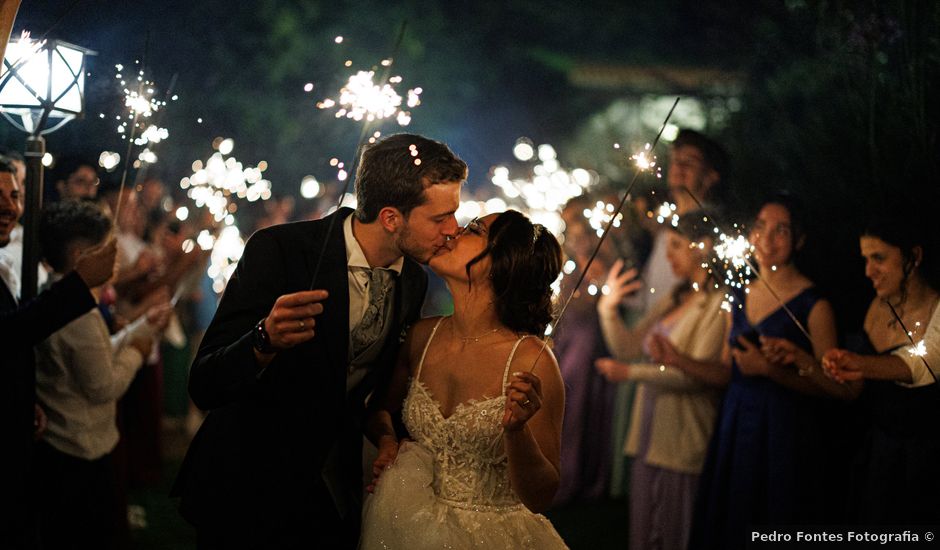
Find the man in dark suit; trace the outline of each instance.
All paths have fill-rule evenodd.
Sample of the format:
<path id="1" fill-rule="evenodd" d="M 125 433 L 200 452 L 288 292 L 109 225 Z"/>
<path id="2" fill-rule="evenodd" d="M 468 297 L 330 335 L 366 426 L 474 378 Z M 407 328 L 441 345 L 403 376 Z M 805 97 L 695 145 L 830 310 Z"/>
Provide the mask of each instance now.
<path id="1" fill-rule="evenodd" d="M 354 548 L 358 540 L 362 492 L 361 425 L 366 399 L 389 376 L 404 329 L 418 318 L 428 281 L 419 263 L 426 263 L 457 230 L 455 214 L 467 168 L 445 145 L 416 135 L 400 134 L 386 138 L 364 149 L 356 176 L 357 210 L 344 208 L 321 220 L 284 224 L 259 231 L 251 237 L 192 365 L 189 387 L 194 403 L 210 412 L 191 445 L 172 494 L 182 497 L 181 513 L 196 526 L 199 548 Z M 311 292 L 310 286 L 322 254 L 322 262 Z"/>
<path id="2" fill-rule="evenodd" d="M 37 545 L 31 482 L 36 472 L 31 472 L 35 406 L 35 367 L 34 346 L 95 306 L 95 301 L 89 289 L 103 284 L 112 276 L 116 254 L 116 245 L 113 238 L 106 243 L 80 257 L 74 270 L 29 302 L 20 305 L 8 286 L 7 279 L 18 274 L 6 271 L 0 279 L 0 347 L 3 351 L 0 372 L 5 380 L 0 385 L 0 440 L 3 444 L 6 467 L 0 481 L 4 497 L 0 510 L 0 548 L 33 548 Z M 4 159 L 0 157 L 0 247 L 6 246 L 21 212 L 19 184 L 14 176 L 14 168 Z M 10 269 L 8 265 L 0 265 L 0 270 Z"/>

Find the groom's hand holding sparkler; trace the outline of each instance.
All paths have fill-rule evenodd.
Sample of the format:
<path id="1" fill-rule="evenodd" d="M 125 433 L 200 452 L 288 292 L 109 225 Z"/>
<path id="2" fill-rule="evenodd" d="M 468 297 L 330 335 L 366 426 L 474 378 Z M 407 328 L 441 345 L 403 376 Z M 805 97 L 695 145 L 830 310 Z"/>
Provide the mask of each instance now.
<path id="1" fill-rule="evenodd" d="M 268 365 L 278 351 L 286 350 L 313 338 L 315 334 L 315 317 L 323 312 L 324 308 L 322 302 L 329 296 L 326 290 L 309 290 L 280 296 L 263 322 L 263 327 L 268 339 L 267 351 L 255 350 L 256 357 L 263 367 Z"/>

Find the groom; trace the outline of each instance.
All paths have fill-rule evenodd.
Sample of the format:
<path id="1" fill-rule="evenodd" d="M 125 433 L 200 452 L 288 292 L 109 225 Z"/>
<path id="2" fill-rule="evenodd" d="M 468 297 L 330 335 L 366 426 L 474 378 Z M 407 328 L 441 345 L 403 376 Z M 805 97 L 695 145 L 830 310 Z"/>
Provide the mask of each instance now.
<path id="1" fill-rule="evenodd" d="M 428 281 L 419 263 L 426 263 L 457 230 L 455 215 L 467 167 L 446 145 L 415 135 L 398 133 L 364 149 L 356 176 L 357 210 L 345 208 L 320 220 L 280 225 L 257 232 L 250 238 L 192 365 L 189 386 L 192 400 L 209 414 L 193 440 L 171 495 L 181 497 L 180 513 L 197 527 L 198 548 L 354 548 L 357 542 L 361 510 L 361 424 L 366 397 L 389 376 L 404 329 L 418 318 Z M 308 290 L 325 241 L 326 249 L 314 290 Z"/>

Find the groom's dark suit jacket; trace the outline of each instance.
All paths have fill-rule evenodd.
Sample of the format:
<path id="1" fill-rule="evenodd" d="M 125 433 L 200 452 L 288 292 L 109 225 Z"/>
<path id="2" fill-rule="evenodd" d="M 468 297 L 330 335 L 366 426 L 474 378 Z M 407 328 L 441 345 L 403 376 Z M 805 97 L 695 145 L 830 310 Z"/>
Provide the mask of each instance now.
<path id="1" fill-rule="evenodd" d="M 182 497 L 181 512 L 201 532 L 222 533 L 225 546 L 261 548 L 327 547 L 313 543 L 355 545 L 361 509 L 361 428 L 365 397 L 390 375 L 404 329 L 419 317 L 428 278 L 418 263 L 406 258 L 395 291 L 395 310 L 382 353 L 363 383 L 346 395 L 349 337 L 349 296 L 343 221 L 353 210 L 338 210 L 316 286 L 329 292 L 322 314 L 317 317 L 315 338 L 278 355 L 262 373 L 253 356 L 250 333 L 255 324 L 268 314 L 278 296 L 309 289 L 331 217 L 314 221 L 285 224 L 258 231 L 250 238 L 192 365 L 189 386 L 195 404 L 209 413 L 190 446 L 172 494 Z"/>

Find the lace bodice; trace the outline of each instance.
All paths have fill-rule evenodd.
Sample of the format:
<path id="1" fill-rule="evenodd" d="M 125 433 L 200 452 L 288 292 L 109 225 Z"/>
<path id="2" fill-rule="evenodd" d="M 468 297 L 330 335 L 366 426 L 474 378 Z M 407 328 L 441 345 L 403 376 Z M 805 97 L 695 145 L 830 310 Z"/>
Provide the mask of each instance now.
<path id="1" fill-rule="evenodd" d="M 508 462 L 503 445 L 501 420 L 504 412 L 506 396 L 502 395 L 459 404 L 450 417 L 443 417 L 439 404 L 419 378 L 428 347 L 443 317 L 434 327 L 426 344 L 403 405 L 403 420 L 412 437 L 434 456 L 433 488 L 435 495 L 453 505 L 476 508 L 514 506 L 521 504 L 511 489 L 508 474 Z M 516 342 L 507 361 L 501 388 L 506 389 L 510 364 L 522 337 Z"/>

